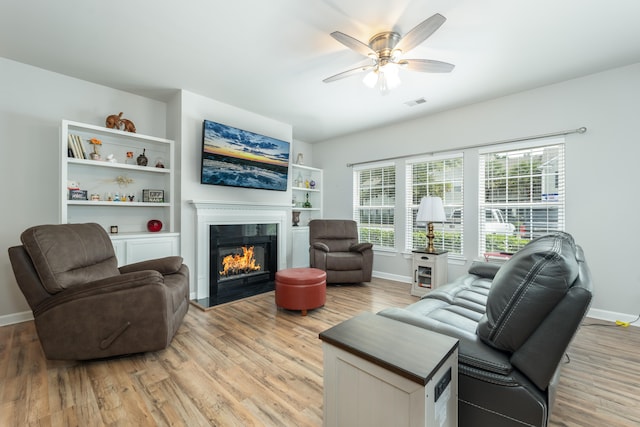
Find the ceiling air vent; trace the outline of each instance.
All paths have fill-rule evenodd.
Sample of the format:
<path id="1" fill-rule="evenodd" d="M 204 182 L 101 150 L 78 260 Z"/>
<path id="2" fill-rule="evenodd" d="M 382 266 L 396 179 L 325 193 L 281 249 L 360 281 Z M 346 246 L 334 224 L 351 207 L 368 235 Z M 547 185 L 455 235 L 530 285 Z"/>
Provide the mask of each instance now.
<path id="1" fill-rule="evenodd" d="M 414 100 L 405 102 L 405 105 L 412 107 L 414 106 L 423 104 L 427 102 L 425 98 L 422 97 Z"/>

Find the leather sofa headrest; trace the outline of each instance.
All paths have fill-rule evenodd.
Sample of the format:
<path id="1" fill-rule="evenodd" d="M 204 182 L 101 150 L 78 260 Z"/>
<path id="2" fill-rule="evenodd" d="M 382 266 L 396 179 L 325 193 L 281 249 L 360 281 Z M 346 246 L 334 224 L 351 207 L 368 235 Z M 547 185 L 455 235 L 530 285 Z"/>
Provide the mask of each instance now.
<path id="1" fill-rule="evenodd" d="M 514 352 L 523 344 L 565 295 L 578 276 L 579 266 L 576 257 L 576 245 L 570 234 L 557 232 L 533 240 L 502 265 L 495 275 L 488 297 L 485 314 L 478 324 L 478 336 L 486 343 L 497 349 Z"/>

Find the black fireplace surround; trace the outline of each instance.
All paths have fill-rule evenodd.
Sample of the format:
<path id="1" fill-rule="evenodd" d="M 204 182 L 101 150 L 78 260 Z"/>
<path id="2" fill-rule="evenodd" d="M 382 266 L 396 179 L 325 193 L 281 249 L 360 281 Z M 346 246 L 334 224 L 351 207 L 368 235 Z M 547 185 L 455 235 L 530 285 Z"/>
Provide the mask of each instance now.
<path id="1" fill-rule="evenodd" d="M 277 224 L 239 224 L 235 225 L 210 225 L 209 297 L 205 303 L 210 307 L 274 290 L 277 265 Z M 252 260 L 254 266 L 238 267 L 239 260 L 244 262 L 248 252 L 253 254 Z M 225 273 L 224 265 L 225 257 L 233 266 Z"/>

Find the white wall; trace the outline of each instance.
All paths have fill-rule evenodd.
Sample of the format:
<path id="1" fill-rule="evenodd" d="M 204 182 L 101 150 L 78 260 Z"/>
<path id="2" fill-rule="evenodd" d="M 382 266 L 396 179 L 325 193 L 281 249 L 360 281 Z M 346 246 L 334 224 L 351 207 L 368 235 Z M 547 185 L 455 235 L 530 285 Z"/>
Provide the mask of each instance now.
<path id="1" fill-rule="evenodd" d="M 640 92 L 640 63 L 505 97 L 378 129 L 334 139 L 313 145 L 315 165 L 325 170 L 325 217 L 351 218 L 352 170 L 345 164 L 493 142 L 587 126 L 586 134 L 567 136 L 566 153 L 567 229 L 584 249 L 592 272 L 595 286 L 594 310 L 634 316 L 640 311 L 640 274 L 636 268 L 638 236 L 635 214 L 640 208 L 634 186 L 639 181 L 638 168 L 640 145 L 635 124 L 638 119 Z M 406 277 L 410 276 L 410 263 L 404 254 L 376 255 L 373 269 L 384 275 Z M 476 218 L 465 217 L 465 246 L 466 266 L 449 265 L 449 277 L 460 275 L 477 255 Z M 477 193 L 477 150 L 470 150 L 465 157 L 465 205 L 475 206 Z M 401 189 L 397 200 L 402 204 Z"/>
<path id="2" fill-rule="evenodd" d="M 191 292 L 195 292 L 196 257 L 195 253 L 196 233 L 195 210 L 189 201 L 194 200 L 248 202 L 259 204 L 291 204 L 291 189 L 289 184 L 287 191 L 271 191 L 200 184 L 200 171 L 203 119 L 211 120 L 292 143 L 292 126 L 186 91 L 182 91 L 170 103 L 170 111 L 180 111 L 180 129 L 170 131 L 179 133 L 181 142 L 180 198 L 181 202 L 181 252 L 186 264 L 190 266 L 191 273 Z"/>
<path id="3" fill-rule="evenodd" d="M 19 236 L 24 229 L 38 224 L 59 222 L 58 194 L 60 123 L 63 118 L 102 126 L 108 115 L 124 111 L 123 116 L 133 120 L 139 133 L 165 137 L 166 104 L 4 59 L 0 59 L 0 145 L 0 169 L 3 212 L 0 224 L 0 239 L 3 248 L 0 252 L 0 325 L 29 318 L 31 313 L 16 283 L 10 264 L 6 248 L 20 243 Z"/>

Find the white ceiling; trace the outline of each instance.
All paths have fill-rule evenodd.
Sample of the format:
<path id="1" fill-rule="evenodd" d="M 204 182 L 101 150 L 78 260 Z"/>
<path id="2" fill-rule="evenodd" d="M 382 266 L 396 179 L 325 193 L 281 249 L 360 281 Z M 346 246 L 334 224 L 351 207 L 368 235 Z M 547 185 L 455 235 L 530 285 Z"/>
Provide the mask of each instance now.
<path id="1" fill-rule="evenodd" d="M 440 111 L 640 61 L 640 1 L 636 0 L 305 0 L 108 0 L 2 0 L 0 7 L 0 56 L 74 77 L 165 101 L 177 89 L 183 89 L 293 125 L 294 139 L 311 142 Z M 327 84 L 322 79 L 361 64 L 363 58 L 328 36 L 333 31 L 338 30 L 366 43 L 377 32 L 395 30 L 402 35 L 437 11 L 448 19 L 434 35 L 412 51 L 409 57 L 435 59 L 457 65 L 451 74 L 431 74 L 401 71 L 402 86 L 386 96 L 364 86 L 359 75 Z M 427 102 L 410 108 L 404 103 L 424 96 Z"/>

